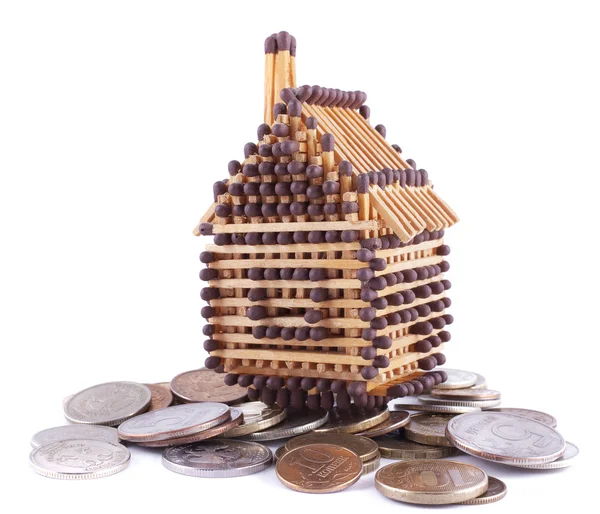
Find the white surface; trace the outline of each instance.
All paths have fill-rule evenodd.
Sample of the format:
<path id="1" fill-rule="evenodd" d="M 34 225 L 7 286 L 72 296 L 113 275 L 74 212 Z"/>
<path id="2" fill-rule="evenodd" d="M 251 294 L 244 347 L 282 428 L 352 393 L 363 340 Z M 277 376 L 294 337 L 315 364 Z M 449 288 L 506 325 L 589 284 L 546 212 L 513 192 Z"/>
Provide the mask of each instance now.
<path id="1" fill-rule="evenodd" d="M 323 509 L 348 512 L 411 507 L 386 500 L 375 491 L 371 474 L 344 493 L 321 497 L 294 493 L 278 483 L 273 470 L 249 477 L 226 480 L 195 479 L 170 473 L 161 466 L 159 452 L 134 448 L 131 467 L 117 476 L 83 483 L 61 482 L 39 477 L 27 468 L 31 433 L 63 422 L 61 399 L 86 386 L 111 380 L 163 381 L 203 363 L 198 271 L 203 241 L 190 233 L 211 199 L 213 181 L 227 177 L 226 162 L 239 156 L 262 120 L 263 39 L 273 31 L 288 30 L 298 38 L 298 82 L 367 91 L 374 124 L 385 123 L 389 140 L 429 171 L 437 189 L 463 219 L 449 234 L 454 326 L 447 350 L 448 366 L 478 371 L 503 392 L 504 406 L 530 407 L 555 414 L 564 437 L 580 445 L 583 454 L 575 468 L 554 472 L 525 471 L 475 460 L 484 470 L 508 482 L 509 495 L 487 512 L 564 511 L 586 495 L 591 481 L 591 456 L 599 456 L 590 406 L 598 359 L 597 294 L 598 90 L 597 50 L 600 44 L 591 2 L 403 2 L 350 4 L 282 2 L 212 3 L 208 12 L 201 2 L 20 2 L 0 3 L 0 110 L 1 336 L 5 411 L 2 416 L 2 504 L 22 512 L 25 505 L 38 512 L 159 512 L 227 512 L 240 509 L 299 512 Z"/>

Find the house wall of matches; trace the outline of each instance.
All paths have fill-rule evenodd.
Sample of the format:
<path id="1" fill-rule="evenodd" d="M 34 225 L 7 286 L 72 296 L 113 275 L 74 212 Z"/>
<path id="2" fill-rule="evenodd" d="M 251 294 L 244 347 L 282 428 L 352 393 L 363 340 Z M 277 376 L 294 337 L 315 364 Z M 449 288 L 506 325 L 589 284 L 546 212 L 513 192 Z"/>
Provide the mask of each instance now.
<path id="1" fill-rule="evenodd" d="M 247 386 L 249 398 L 284 407 L 337 408 L 381 406 L 392 398 L 421 393 L 446 379 L 446 373 L 434 369 L 447 360 L 441 351 L 450 338 L 447 326 L 453 322 L 447 291 L 452 284 L 443 276 L 450 266 L 446 258 L 450 250 L 443 240 L 445 230 L 459 220 L 456 215 L 434 190 L 426 170 L 418 168 L 414 160 L 403 158 L 400 146 L 388 144 L 384 125 L 371 126 L 365 93 L 306 85 L 296 88 L 295 39 L 285 32 L 268 37 L 265 43 L 265 103 L 263 123 L 258 126 L 256 139 L 243 146 L 243 157 L 228 163 L 229 178 L 214 183 L 214 201 L 193 232 L 215 238 L 199 258 L 206 265 L 199 277 L 207 283 L 200 295 L 207 303 L 201 314 L 209 321 L 205 328 L 206 367 L 224 375 L 226 384 Z"/>

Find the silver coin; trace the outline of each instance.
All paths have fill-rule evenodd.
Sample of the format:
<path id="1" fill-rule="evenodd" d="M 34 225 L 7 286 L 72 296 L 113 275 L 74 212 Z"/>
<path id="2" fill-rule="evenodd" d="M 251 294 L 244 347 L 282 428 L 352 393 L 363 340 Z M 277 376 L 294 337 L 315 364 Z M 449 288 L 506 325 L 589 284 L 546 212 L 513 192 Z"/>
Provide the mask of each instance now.
<path id="1" fill-rule="evenodd" d="M 156 441 L 183 437 L 203 431 L 219 425 L 230 418 L 229 407 L 225 404 L 209 402 L 179 405 L 145 413 L 128 420 L 121 424 L 118 429 L 119 435 L 122 439 L 130 441 Z"/>
<path id="2" fill-rule="evenodd" d="M 33 450 L 30 455 L 30 465 L 37 473 L 51 478 L 71 480 L 75 480 L 99 478 L 117 473 L 126 468 L 130 460 L 130 451 L 123 445 L 104 441 L 80 439 L 78 440 L 60 441 L 41 446 Z"/>
<path id="3" fill-rule="evenodd" d="M 548 463 L 540 464 L 518 465 L 512 464 L 515 466 L 523 468 L 532 469 L 541 469 L 545 470 L 550 469 L 559 469 L 569 467 L 573 465 L 574 461 L 579 454 L 579 450 L 577 446 L 567 441 L 565 451 L 561 457 L 554 461 Z"/>
<path id="4" fill-rule="evenodd" d="M 566 444 L 562 436 L 552 428 L 537 421 L 527 418 L 510 414 L 486 411 L 478 413 L 464 414 L 453 418 L 449 422 L 446 429 L 446 436 L 459 449 L 471 455 L 487 460 L 510 464 L 527 465 L 542 464 L 556 460 L 565 452 Z"/>
<path id="5" fill-rule="evenodd" d="M 329 416 L 328 412 L 322 409 L 311 411 L 312 410 L 296 411 L 289 408 L 287 418 L 278 424 L 270 428 L 257 432 L 252 433 L 245 436 L 245 440 L 260 441 L 266 441 L 275 440 L 297 436 L 307 433 L 325 424 L 328 420 Z"/>
<path id="6" fill-rule="evenodd" d="M 248 475 L 259 472 L 269 467 L 273 459 L 271 449 L 255 442 L 243 441 L 236 439 L 215 439 L 206 441 L 168 448 L 164 451 L 162 461 L 164 466 L 171 471 L 185 475 L 203 477 L 232 477 Z"/>
<path id="7" fill-rule="evenodd" d="M 486 378 L 481 375 L 477 373 L 473 373 L 476 375 L 476 382 L 469 388 L 474 389 L 482 389 L 487 388 L 487 383 Z"/>
<path id="8" fill-rule="evenodd" d="M 31 446 L 35 448 L 55 442 L 69 440 L 78 439 L 97 440 L 115 443 L 119 443 L 119 439 L 117 429 L 110 427 L 99 425 L 88 425 L 74 424 L 55 427 L 43 430 L 35 434 L 31 440 Z"/>
<path id="9" fill-rule="evenodd" d="M 467 388 L 472 386 L 477 382 L 477 377 L 475 373 L 467 371 L 452 369 L 440 368 L 440 370 L 447 372 L 447 380 L 437 385 L 436 388 L 443 389 L 454 389 Z"/>
<path id="10" fill-rule="evenodd" d="M 151 391 L 143 384 L 122 381 L 120 382 L 112 382 L 96 385 L 77 393 L 68 399 L 64 407 L 65 418 L 75 423 L 115 426 L 130 418 L 147 410 L 151 401 Z"/>
<path id="11" fill-rule="evenodd" d="M 419 401 L 435 404 L 462 407 L 477 407 L 481 409 L 484 409 L 496 407 L 501 404 L 501 400 L 454 400 L 437 398 L 427 394 L 417 396 Z"/>
<path id="12" fill-rule="evenodd" d="M 491 409 L 488 409 L 492 412 L 502 412 L 522 416 L 528 418 L 533 419 L 540 422 L 553 428 L 557 428 L 557 422 L 556 418 L 546 413 L 539 411 L 529 409 L 519 408 L 495 408 Z"/>
<path id="13" fill-rule="evenodd" d="M 397 407 L 403 409 L 422 412 L 447 413 L 450 414 L 458 414 L 474 412 L 480 412 L 482 408 L 478 407 L 457 406 L 451 405 L 442 405 L 430 403 L 410 403 L 394 403 L 392 407 Z"/>

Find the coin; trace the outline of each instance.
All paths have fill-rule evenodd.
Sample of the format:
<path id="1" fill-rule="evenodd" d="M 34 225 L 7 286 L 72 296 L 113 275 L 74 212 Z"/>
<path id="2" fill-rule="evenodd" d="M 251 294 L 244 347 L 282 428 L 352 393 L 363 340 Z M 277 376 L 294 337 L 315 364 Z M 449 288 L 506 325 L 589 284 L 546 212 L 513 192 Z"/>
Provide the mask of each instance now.
<path id="1" fill-rule="evenodd" d="M 136 442 L 155 441 L 183 437 L 209 429 L 222 423 L 230 418 L 229 407 L 224 404 L 209 402 L 198 404 L 190 404 L 174 406 L 159 410 L 146 413 L 129 420 L 120 425 L 118 429 L 121 439 Z"/>
<path id="2" fill-rule="evenodd" d="M 408 424 L 410 420 L 410 415 L 408 412 L 399 410 L 390 411 L 390 417 L 383 422 L 357 434 L 367 437 L 377 437 L 394 431 Z"/>
<path id="3" fill-rule="evenodd" d="M 370 473 L 374 471 L 379 468 L 380 464 L 380 455 L 378 452 L 377 455 L 372 459 L 368 461 L 363 463 L 362 475 L 365 475 Z"/>
<path id="4" fill-rule="evenodd" d="M 115 426 L 130 418 L 147 410 L 151 401 L 151 392 L 145 385 L 132 382 L 112 382 L 96 385 L 79 392 L 72 396 L 65 404 L 64 411 L 65 417 L 72 422 L 76 423 Z"/>
<path id="5" fill-rule="evenodd" d="M 534 410 L 521 408 L 494 408 L 488 410 L 491 412 L 502 412 L 521 416 L 535 420 L 556 429 L 557 424 L 557 420 L 552 416 L 546 413 Z"/>
<path id="6" fill-rule="evenodd" d="M 524 465 L 518 465 L 517 467 L 525 468 L 530 469 L 540 469 L 544 470 L 549 469 L 559 469 L 569 467 L 572 465 L 578 454 L 579 450 L 577 446 L 570 442 L 566 441 L 566 448 L 564 454 L 556 460 L 551 462 L 542 464 Z"/>
<path id="7" fill-rule="evenodd" d="M 274 461 L 277 462 L 286 452 L 287 454 L 287 450 L 285 446 L 286 445 L 283 445 L 278 448 L 274 454 Z"/>
<path id="8" fill-rule="evenodd" d="M 455 416 L 447 414 L 424 413 L 411 416 L 410 422 L 405 428 L 405 432 L 406 438 L 412 441 L 428 445 L 452 447 L 455 446 L 446 438 L 445 431 L 448 422 Z"/>
<path id="9" fill-rule="evenodd" d="M 117 473 L 126 468 L 130 460 L 130 451 L 121 444 L 104 441 L 85 439 L 75 439 L 77 440 L 60 441 L 47 444 L 34 449 L 30 455 L 30 465 L 37 473 L 51 478 L 71 480 L 75 480 L 99 478 Z"/>
<path id="10" fill-rule="evenodd" d="M 370 439 L 365 437 L 352 434 L 340 433 L 312 433 L 290 439 L 285 445 L 286 449 L 290 451 L 297 448 L 315 444 L 327 444 L 341 446 L 350 450 L 359 456 L 362 462 L 369 461 L 378 455 L 379 451 L 377 443 Z"/>
<path id="11" fill-rule="evenodd" d="M 433 412 L 453 414 L 459 414 L 473 412 L 481 412 L 481 407 L 472 407 L 452 405 L 445 405 L 429 403 L 407 403 L 394 403 L 393 407 L 403 408 L 408 410 L 429 412 Z"/>
<path id="12" fill-rule="evenodd" d="M 223 438 L 231 438 L 243 436 L 266 429 L 281 422 L 287 416 L 287 411 L 277 406 L 269 406 L 261 402 L 257 401 L 238 405 L 237 408 L 241 410 L 245 419 L 240 425 L 230 430 L 223 434 Z"/>
<path id="13" fill-rule="evenodd" d="M 478 497 L 486 491 L 488 486 L 488 479 L 486 473 L 477 467 L 465 463 L 448 460 L 413 460 L 415 461 L 393 463 L 381 468 L 375 476 L 375 486 L 380 493 L 393 500 L 419 504 L 436 505 L 457 503 Z"/>
<path id="14" fill-rule="evenodd" d="M 477 373 L 473 373 L 476 375 L 476 383 L 469 387 L 472 389 L 476 389 L 487 388 L 487 382 L 485 378 L 481 375 Z"/>
<path id="15" fill-rule="evenodd" d="M 418 395 L 419 400 L 426 403 L 432 403 L 442 405 L 465 407 L 477 407 L 481 409 L 484 409 L 496 407 L 501 404 L 501 400 L 456 400 L 436 398 L 428 394 Z"/>
<path id="16" fill-rule="evenodd" d="M 453 369 L 439 368 L 447 373 L 447 380 L 437 385 L 436 388 L 441 389 L 455 389 L 466 388 L 474 385 L 477 381 L 477 377 L 475 373 L 467 371 Z"/>
<path id="17" fill-rule="evenodd" d="M 452 455 L 453 449 L 449 447 L 425 445 L 418 443 L 393 435 L 388 435 L 374 439 L 378 444 L 380 453 L 382 457 L 394 459 L 405 460 L 440 459 Z"/>
<path id="18" fill-rule="evenodd" d="M 502 394 L 498 391 L 480 388 L 482 389 L 448 389 L 434 390 L 431 392 L 431 396 L 438 399 L 461 400 L 499 400 Z"/>
<path id="19" fill-rule="evenodd" d="M 383 422 L 390 417 L 390 413 L 387 407 L 369 410 L 365 410 L 352 405 L 350 409 L 345 410 L 341 410 L 336 407 L 330 409 L 328 422 L 322 426 L 314 430 L 316 432 L 323 432 L 356 433 L 364 431 Z"/>
<path id="20" fill-rule="evenodd" d="M 494 477 L 488 476 L 488 490 L 476 498 L 462 502 L 460 504 L 479 505 L 497 502 L 506 496 L 507 488 L 504 482 Z"/>
<path id="21" fill-rule="evenodd" d="M 328 493 L 340 491 L 349 487 L 359 479 L 362 473 L 363 465 L 359 457 L 350 450 L 339 446 L 327 444 L 315 444 L 296 448 L 285 453 L 277 463 L 276 468 L 277 476 L 282 483 L 293 490 L 310 493 Z"/>
<path id="22" fill-rule="evenodd" d="M 163 453 L 162 461 L 164 466 L 171 471 L 185 475 L 203 477 L 234 477 L 248 475 L 259 472 L 269 467 L 272 461 L 272 453 L 270 449 L 258 443 L 237 440 L 221 439 L 213 439 L 180 446 L 168 447 Z"/>
<path id="23" fill-rule="evenodd" d="M 173 398 L 170 388 L 167 388 L 157 384 L 144 384 L 150 389 L 151 393 L 151 403 L 148 411 L 153 411 L 165 408 L 171 405 Z"/>
<path id="24" fill-rule="evenodd" d="M 243 438 L 247 440 L 260 441 L 269 441 L 292 437 L 307 433 L 325 424 L 328 420 L 329 416 L 328 412 L 322 409 L 312 410 L 298 410 L 291 408 L 287 408 L 287 417 L 281 422 L 270 428 L 249 434 Z"/>
<path id="25" fill-rule="evenodd" d="M 467 453 L 486 460 L 495 461 L 511 464 L 542 464 L 556 460 L 564 453 L 566 445 L 562 436 L 552 428 L 532 419 L 505 413 L 484 411 L 486 412 L 465 414 L 457 416 L 450 420 L 446 429 L 446 436 L 456 447 Z"/>
<path id="26" fill-rule="evenodd" d="M 163 440 L 138 443 L 142 446 L 147 447 L 161 447 L 181 445 L 212 438 L 222 434 L 227 431 L 239 425 L 243 420 L 243 414 L 238 408 L 231 407 L 229 412 L 231 417 L 232 418 L 212 428 L 187 436 Z"/>
<path id="27" fill-rule="evenodd" d="M 224 383 L 224 375 L 218 374 L 211 370 L 202 367 L 201 369 L 185 372 L 178 375 L 171 381 L 171 390 L 174 396 L 182 402 L 186 403 L 205 402 L 214 402 L 223 403 L 230 405 L 238 403 L 244 400 L 247 395 L 247 389 L 237 385 L 229 386 Z"/>
<path id="28" fill-rule="evenodd" d="M 36 448 L 51 443 L 61 441 L 77 439 L 96 440 L 115 443 L 119 443 L 119 439 L 117 429 L 110 427 L 99 425 L 87 425 L 75 424 L 55 427 L 43 430 L 35 434 L 31 440 L 31 447 Z"/>

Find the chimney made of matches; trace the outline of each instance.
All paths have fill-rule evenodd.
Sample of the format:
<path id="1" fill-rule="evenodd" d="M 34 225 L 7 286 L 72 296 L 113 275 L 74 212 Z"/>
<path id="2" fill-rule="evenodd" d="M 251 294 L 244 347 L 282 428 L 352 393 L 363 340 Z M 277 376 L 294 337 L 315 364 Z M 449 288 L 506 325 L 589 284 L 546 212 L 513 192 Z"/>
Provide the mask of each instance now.
<path id="1" fill-rule="evenodd" d="M 265 75 L 264 98 L 264 122 L 270 125 L 274 124 L 273 105 L 281 101 L 279 95 L 281 90 L 288 87 L 294 88 L 296 84 L 296 69 L 295 65 L 296 43 L 295 38 L 285 31 L 281 31 L 266 38 L 265 43 Z"/>

